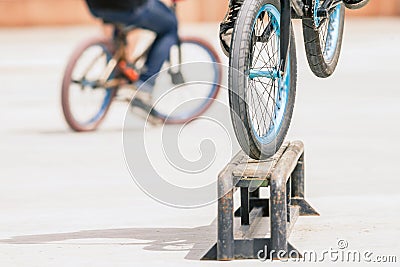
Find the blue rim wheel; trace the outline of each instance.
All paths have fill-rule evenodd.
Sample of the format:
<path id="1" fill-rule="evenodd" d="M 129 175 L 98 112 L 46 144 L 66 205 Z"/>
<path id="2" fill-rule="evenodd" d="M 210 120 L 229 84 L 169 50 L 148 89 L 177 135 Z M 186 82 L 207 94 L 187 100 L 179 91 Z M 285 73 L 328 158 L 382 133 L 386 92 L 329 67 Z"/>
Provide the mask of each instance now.
<path id="1" fill-rule="evenodd" d="M 337 65 L 340 54 L 344 25 L 345 8 L 341 3 L 331 10 L 327 18 L 318 17 L 317 12 L 318 8 L 325 2 L 321 0 L 313 0 L 312 19 L 303 19 L 303 32 L 307 57 L 311 69 L 316 76 L 324 78 L 333 74 Z"/>
<path id="2" fill-rule="evenodd" d="M 64 76 L 62 87 L 62 105 L 65 118 L 70 128 L 76 131 L 91 131 L 97 128 L 104 118 L 108 111 L 117 90 L 115 89 L 99 87 L 98 82 L 107 64 L 111 60 L 112 56 L 109 42 L 102 39 L 93 39 L 82 44 L 75 52 L 72 56 L 67 66 Z"/>
<path id="3" fill-rule="evenodd" d="M 257 159 L 267 158 L 275 154 L 283 142 L 289 127 L 293 110 L 296 86 L 296 58 L 294 36 L 291 32 L 291 46 L 287 65 L 284 72 L 280 73 L 280 6 L 279 1 L 259 1 L 255 0 L 245 2 L 239 15 L 234 33 L 230 61 L 230 75 L 229 79 L 230 99 L 232 114 L 232 121 L 238 141 L 244 151 L 250 156 Z"/>
<path id="4" fill-rule="evenodd" d="M 153 93 L 154 107 L 155 114 L 166 123 L 171 124 L 182 124 L 197 118 L 207 110 L 216 98 L 220 89 L 222 74 L 222 68 L 218 54 L 209 43 L 201 39 L 193 37 L 181 38 L 180 51 L 177 46 L 171 49 L 170 62 L 166 62 L 162 71 L 152 78 L 155 82 Z M 179 82 L 174 81 L 173 76 L 179 73 L 180 78 Z"/>
<path id="5" fill-rule="evenodd" d="M 323 54 L 326 61 L 331 62 L 334 56 L 337 45 L 339 38 L 339 33 L 341 14 L 342 5 L 338 5 L 334 10 L 329 19 L 329 23 L 325 23 L 327 24 L 326 28 L 326 33 L 321 40 L 324 40 L 323 45 Z"/>
<path id="6" fill-rule="evenodd" d="M 271 143 L 275 140 L 284 120 L 290 87 L 290 75 L 282 75 L 279 73 L 280 33 L 280 14 L 276 7 L 270 4 L 265 4 L 259 11 L 256 19 L 253 25 L 253 31 L 258 37 L 266 27 L 270 27 L 271 32 L 268 36 L 268 42 L 259 44 L 253 44 L 253 50 L 252 54 L 253 61 L 249 70 L 249 78 L 247 94 L 248 110 L 251 121 L 253 133 L 260 143 L 265 144 Z M 272 24 L 268 26 L 264 25 L 265 19 L 260 16 L 268 16 L 268 22 Z M 286 74 L 290 73 L 290 64 L 288 64 L 285 73 Z"/>

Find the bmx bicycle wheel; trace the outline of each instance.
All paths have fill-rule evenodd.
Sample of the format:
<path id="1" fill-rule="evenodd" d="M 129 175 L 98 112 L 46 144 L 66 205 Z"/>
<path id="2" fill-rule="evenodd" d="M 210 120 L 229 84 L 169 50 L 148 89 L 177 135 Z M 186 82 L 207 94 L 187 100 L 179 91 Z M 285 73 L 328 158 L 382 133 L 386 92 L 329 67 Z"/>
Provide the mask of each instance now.
<path id="1" fill-rule="evenodd" d="M 229 77 L 229 94 L 231 110 L 231 118 L 237 139 L 244 152 L 254 159 L 265 159 L 275 154 L 282 144 L 289 127 L 295 102 L 297 67 L 295 42 L 293 31 L 291 31 L 290 48 L 285 71 L 281 75 L 280 70 L 280 2 L 276 0 L 250 0 L 244 2 L 236 23 L 231 46 Z"/>
<path id="2" fill-rule="evenodd" d="M 307 58 L 310 67 L 313 73 L 317 76 L 323 78 L 329 77 L 335 70 L 339 59 L 342 42 L 344 25 L 345 9 L 344 5 L 342 4 L 337 5 L 331 12 L 325 20 L 317 16 L 317 11 L 323 1 L 319 0 L 312 0 L 312 19 L 302 19 L 304 41 Z"/>
<path id="3" fill-rule="evenodd" d="M 76 49 L 68 63 L 63 77 L 61 98 L 63 113 L 66 121 L 72 130 L 79 132 L 95 130 L 103 120 L 108 111 L 116 92 L 116 88 L 107 88 L 99 87 L 98 82 L 112 56 L 111 44 L 107 39 L 97 38 L 86 41 Z"/>
<path id="4" fill-rule="evenodd" d="M 170 60 L 164 64 L 163 68 L 155 79 L 155 83 L 153 93 L 153 98 L 155 102 L 153 108 L 157 116 L 167 124 L 180 124 L 188 122 L 202 115 L 211 105 L 219 93 L 222 76 L 222 69 L 219 56 L 212 46 L 203 40 L 196 38 L 189 37 L 180 39 L 180 46 L 176 46 L 171 49 Z"/>

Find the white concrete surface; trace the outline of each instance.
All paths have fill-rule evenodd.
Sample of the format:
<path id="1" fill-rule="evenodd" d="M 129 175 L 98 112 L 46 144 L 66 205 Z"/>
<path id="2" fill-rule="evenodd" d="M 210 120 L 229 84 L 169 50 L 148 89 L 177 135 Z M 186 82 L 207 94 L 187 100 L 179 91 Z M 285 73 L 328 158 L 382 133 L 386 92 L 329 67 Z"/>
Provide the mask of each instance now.
<path id="1" fill-rule="evenodd" d="M 183 266 L 224 264 L 246 266 L 266 264 L 256 260 L 226 263 L 200 262 L 197 257 L 203 252 L 202 246 L 215 240 L 217 231 L 212 223 L 216 215 L 216 204 L 197 209 L 177 209 L 160 204 L 147 196 L 133 182 L 124 163 L 121 134 L 124 111 L 123 105 L 115 105 L 100 131 L 84 134 L 73 133 L 66 127 L 60 109 L 60 80 L 65 62 L 73 48 L 79 41 L 97 32 L 94 27 L 60 28 L 0 29 L 0 152 L 0 266 Z M 338 239 L 348 240 L 350 249 L 372 251 L 376 255 L 395 255 L 400 262 L 400 207 L 399 181 L 400 89 L 398 81 L 400 70 L 400 19 L 381 20 L 348 20 L 340 63 L 334 76 L 325 80 L 315 78 L 307 67 L 299 24 L 296 24 L 299 69 L 297 101 L 289 139 L 302 139 L 306 146 L 306 191 L 308 199 L 321 214 L 318 218 L 299 218 L 290 242 L 300 250 L 323 250 L 335 247 Z M 204 36 L 216 44 L 216 25 L 182 27 L 182 31 Z M 221 95 L 221 100 L 226 102 L 226 95 Z M 139 129 L 131 134 L 141 135 Z M 229 113 L 224 119 L 229 122 Z"/>

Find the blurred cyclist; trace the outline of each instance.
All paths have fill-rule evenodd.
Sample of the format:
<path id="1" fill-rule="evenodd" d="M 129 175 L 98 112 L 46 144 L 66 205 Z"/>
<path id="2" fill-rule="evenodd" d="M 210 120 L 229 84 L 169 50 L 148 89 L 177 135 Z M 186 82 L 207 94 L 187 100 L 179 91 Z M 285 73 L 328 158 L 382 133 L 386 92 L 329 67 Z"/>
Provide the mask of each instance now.
<path id="1" fill-rule="evenodd" d="M 229 56 L 230 47 L 231 43 L 233 28 L 240 9 L 242 4 L 243 4 L 244 0 L 229 0 L 229 9 L 220 25 L 220 41 L 221 47 L 225 55 Z M 345 6 L 350 9 L 357 9 L 361 8 L 367 4 L 370 0 L 342 0 Z"/>
<path id="2" fill-rule="evenodd" d="M 149 0 L 86 0 L 90 11 L 94 16 L 102 19 L 107 23 L 120 23 L 129 26 L 134 26 L 154 32 L 157 36 L 150 49 L 146 60 L 144 70 L 140 75 L 139 79 L 136 84 L 140 91 L 138 91 L 135 98 L 132 102 L 133 107 L 134 105 L 146 110 L 151 108 L 151 95 L 155 80 L 150 78 L 157 74 L 160 70 L 164 62 L 169 59 L 170 51 L 171 47 L 178 43 L 177 19 L 174 13 L 163 3 L 169 1 Z"/>

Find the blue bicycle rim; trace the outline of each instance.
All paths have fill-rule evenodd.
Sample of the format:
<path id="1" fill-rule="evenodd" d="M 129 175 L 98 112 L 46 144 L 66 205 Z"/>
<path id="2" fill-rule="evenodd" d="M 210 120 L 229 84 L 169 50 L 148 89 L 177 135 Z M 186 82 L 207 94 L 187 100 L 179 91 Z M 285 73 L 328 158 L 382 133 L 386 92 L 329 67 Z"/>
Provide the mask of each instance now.
<path id="1" fill-rule="evenodd" d="M 171 121 L 178 121 L 185 120 L 192 117 L 200 112 L 204 107 L 208 103 L 215 93 L 216 90 L 219 85 L 219 68 L 217 62 L 217 60 L 211 51 L 205 46 L 195 41 L 189 41 L 184 41 L 183 43 L 195 44 L 203 48 L 207 53 L 210 57 L 211 61 L 210 63 L 214 63 L 213 65 L 213 69 L 215 74 L 211 89 L 208 95 L 204 97 L 204 102 L 195 109 L 189 112 L 184 113 L 177 115 L 168 115 L 168 116 L 159 112 L 157 114 L 161 119 Z M 190 63 L 194 63 L 192 62 L 187 62 Z"/>
<path id="2" fill-rule="evenodd" d="M 112 90 L 114 90 L 109 88 L 107 89 L 106 90 L 106 94 L 104 98 L 101 106 L 98 112 L 89 120 L 85 123 L 83 124 L 85 125 L 89 125 L 95 123 L 103 116 L 106 111 L 108 106 L 112 100 Z M 105 46 L 104 45 L 100 45 L 106 55 L 107 59 L 107 63 L 108 62 L 111 60 L 112 56 Z M 113 77 L 113 73 L 110 77 L 111 80 Z"/>
<path id="3" fill-rule="evenodd" d="M 337 47 L 339 36 L 340 21 L 341 15 L 340 17 L 342 5 L 341 4 L 337 6 L 336 6 L 329 19 L 329 23 L 326 40 L 325 50 L 323 55 L 326 61 L 330 62 L 333 58 Z"/>
<path id="4" fill-rule="evenodd" d="M 325 44 L 323 54 L 325 61 L 330 62 L 333 58 L 337 47 L 339 36 L 339 31 L 341 20 L 340 22 L 341 16 L 340 17 L 341 12 L 342 4 L 338 4 L 335 8 L 329 17 L 328 21 L 329 25 L 328 26 L 326 39 L 324 40 Z M 320 26 L 321 19 L 317 16 L 317 12 L 320 5 L 320 0 L 315 0 L 314 11 L 314 23 L 316 27 Z"/>
<path id="5" fill-rule="evenodd" d="M 257 132 L 253 123 L 250 123 L 252 128 L 253 133 L 257 140 L 262 144 L 268 144 L 274 141 L 279 133 L 283 123 L 286 113 L 288 101 L 290 90 L 290 55 L 288 55 L 287 64 L 285 72 L 283 77 L 277 77 L 278 81 L 278 87 L 277 94 L 275 97 L 275 106 L 272 123 L 266 134 L 261 136 Z M 259 11 L 253 24 L 252 30 L 254 33 L 254 29 L 256 22 L 257 18 L 261 15 L 262 12 L 266 12 L 271 20 L 278 39 L 277 45 L 278 47 L 278 55 L 280 55 L 279 43 L 280 43 L 279 36 L 280 38 L 280 13 L 274 5 L 270 4 L 265 4 L 267 5 L 262 6 Z M 276 76 L 274 74 L 270 76 Z"/>

